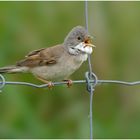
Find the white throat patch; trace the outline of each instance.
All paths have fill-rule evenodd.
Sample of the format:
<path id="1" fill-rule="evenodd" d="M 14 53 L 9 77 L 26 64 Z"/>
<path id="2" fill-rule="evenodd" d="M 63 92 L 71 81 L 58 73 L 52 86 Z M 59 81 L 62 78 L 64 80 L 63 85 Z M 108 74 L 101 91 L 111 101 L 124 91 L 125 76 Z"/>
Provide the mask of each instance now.
<path id="1" fill-rule="evenodd" d="M 88 46 L 85 47 L 85 43 L 83 42 L 79 43 L 78 45 L 74 47 L 70 47 L 69 49 L 69 53 L 72 54 L 77 55 L 81 53 L 79 52 L 82 52 L 86 54 L 91 54 L 92 52 L 92 47 Z"/>

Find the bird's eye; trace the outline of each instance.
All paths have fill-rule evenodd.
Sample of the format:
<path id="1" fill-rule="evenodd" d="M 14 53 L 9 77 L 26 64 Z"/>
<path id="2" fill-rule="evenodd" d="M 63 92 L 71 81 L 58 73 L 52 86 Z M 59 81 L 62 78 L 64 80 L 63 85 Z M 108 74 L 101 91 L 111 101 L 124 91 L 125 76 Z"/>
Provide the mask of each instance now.
<path id="1" fill-rule="evenodd" d="M 81 40 L 81 37 L 77 37 L 78 40 Z"/>
<path id="2" fill-rule="evenodd" d="M 75 50 L 73 49 L 75 48 L 71 47 L 72 50 Z"/>

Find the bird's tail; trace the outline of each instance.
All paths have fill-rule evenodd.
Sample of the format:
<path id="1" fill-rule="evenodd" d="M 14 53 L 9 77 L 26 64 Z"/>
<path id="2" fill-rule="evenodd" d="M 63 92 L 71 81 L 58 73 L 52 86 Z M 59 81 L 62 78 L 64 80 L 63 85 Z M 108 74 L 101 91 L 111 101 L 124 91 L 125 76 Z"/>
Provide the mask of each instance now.
<path id="1" fill-rule="evenodd" d="M 6 66 L 8 67 L 4 67 L 0 68 L 0 74 L 9 73 L 14 73 L 27 72 L 28 68 L 27 70 L 27 67 L 11 66 Z"/>

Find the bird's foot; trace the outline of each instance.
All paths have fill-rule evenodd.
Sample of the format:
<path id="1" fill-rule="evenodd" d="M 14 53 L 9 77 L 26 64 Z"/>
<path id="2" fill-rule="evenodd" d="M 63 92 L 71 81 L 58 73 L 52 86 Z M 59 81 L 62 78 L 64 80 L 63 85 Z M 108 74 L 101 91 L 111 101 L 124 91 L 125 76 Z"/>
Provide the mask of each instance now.
<path id="1" fill-rule="evenodd" d="M 51 89 L 55 86 L 54 85 L 51 81 L 47 81 L 48 87 L 50 89 Z"/>
<path id="2" fill-rule="evenodd" d="M 67 79 L 69 80 L 62 80 L 68 82 L 66 83 L 68 88 L 70 88 L 72 86 L 73 82 L 71 79 Z"/>
<path id="3" fill-rule="evenodd" d="M 48 81 L 40 77 L 37 77 L 37 79 L 38 79 L 44 83 L 48 85 L 46 86 L 50 89 L 51 89 L 55 86 L 54 85 L 51 81 Z"/>

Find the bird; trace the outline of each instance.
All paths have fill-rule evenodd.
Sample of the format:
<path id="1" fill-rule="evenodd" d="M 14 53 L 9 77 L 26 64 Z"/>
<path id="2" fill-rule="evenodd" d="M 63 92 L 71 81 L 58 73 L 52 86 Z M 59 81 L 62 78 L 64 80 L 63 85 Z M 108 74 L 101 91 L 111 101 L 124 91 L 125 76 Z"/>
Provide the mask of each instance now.
<path id="1" fill-rule="evenodd" d="M 92 40 L 92 35 L 91 37 L 85 28 L 85 27 L 79 25 L 75 27 L 71 29 L 71 30 L 66 36 L 63 42 L 63 43 L 49 47 L 36 50 L 33 51 L 27 54 L 23 59 L 19 61 L 14 65 L 3 67 L 0 68 L 0 74 L 11 73 L 31 73 L 38 79 L 44 83 L 48 84 L 48 88 L 53 86 L 53 82 L 56 81 L 62 80 L 67 81 L 67 85 L 69 86 L 72 84 L 72 80 L 69 79 L 69 76 L 75 72 L 82 64 L 83 62 L 87 60 L 88 56 L 88 54 L 91 54 L 95 45 L 93 45 Z"/>

